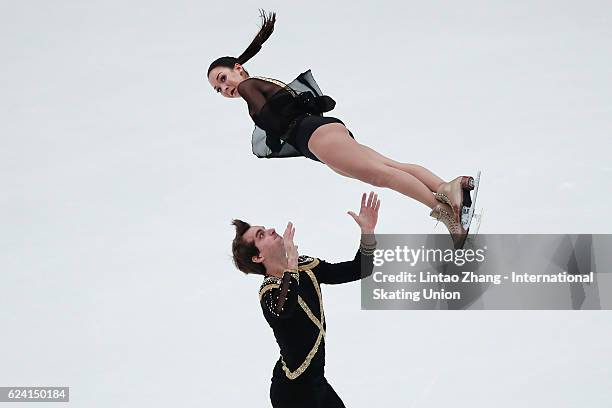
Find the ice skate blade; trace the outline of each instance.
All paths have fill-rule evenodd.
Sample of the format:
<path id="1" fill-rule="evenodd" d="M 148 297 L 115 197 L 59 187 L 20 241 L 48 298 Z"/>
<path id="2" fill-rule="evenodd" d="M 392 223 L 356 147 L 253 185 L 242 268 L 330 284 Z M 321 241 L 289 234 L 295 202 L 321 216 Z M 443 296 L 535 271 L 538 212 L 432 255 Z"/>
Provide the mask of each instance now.
<path id="1" fill-rule="evenodd" d="M 480 169 L 477 173 L 476 177 L 473 182 L 474 184 L 474 189 L 472 190 L 474 194 L 473 198 L 471 199 L 470 206 L 461 208 L 460 219 L 462 226 L 465 230 L 469 230 L 471 225 L 472 219 L 474 213 L 479 187 L 480 180 L 481 176 L 481 172 Z"/>

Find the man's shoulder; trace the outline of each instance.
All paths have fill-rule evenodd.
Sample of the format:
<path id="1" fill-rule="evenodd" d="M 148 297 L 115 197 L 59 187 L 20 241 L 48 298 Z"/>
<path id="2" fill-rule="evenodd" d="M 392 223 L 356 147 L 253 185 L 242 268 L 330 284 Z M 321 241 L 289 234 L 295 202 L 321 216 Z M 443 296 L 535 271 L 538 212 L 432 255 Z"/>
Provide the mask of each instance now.
<path id="1" fill-rule="evenodd" d="M 277 288 L 279 288 L 282 280 L 280 278 L 272 276 L 266 276 L 260 286 L 259 291 L 259 295 L 260 299 L 267 291 Z"/>
<path id="2" fill-rule="evenodd" d="M 312 269 L 316 267 L 319 263 L 321 261 L 317 258 L 305 255 L 300 255 L 298 258 L 298 267 L 299 271 L 303 271 Z"/>
<path id="3" fill-rule="evenodd" d="M 283 280 L 279 277 L 271 276 L 266 276 L 263 280 L 259 288 L 260 299 L 267 291 L 279 288 Z M 301 272 L 308 271 L 314 269 L 321 261 L 317 258 L 306 255 L 300 255 L 298 258 L 298 271 Z M 293 273 L 294 277 L 299 280 L 299 274 Z"/>

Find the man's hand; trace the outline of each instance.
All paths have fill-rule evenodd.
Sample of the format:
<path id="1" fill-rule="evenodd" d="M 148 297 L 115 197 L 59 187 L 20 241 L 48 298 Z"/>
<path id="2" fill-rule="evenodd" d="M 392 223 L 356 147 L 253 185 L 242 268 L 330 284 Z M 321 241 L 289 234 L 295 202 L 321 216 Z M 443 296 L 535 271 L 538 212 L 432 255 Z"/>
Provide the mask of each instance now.
<path id="1" fill-rule="evenodd" d="M 289 269 L 298 269 L 298 254 L 297 249 L 298 247 L 294 244 L 293 239 L 295 231 L 293 224 L 289 222 L 283 235 L 283 242 L 286 255 L 287 256 L 288 266 Z"/>
<path id="2" fill-rule="evenodd" d="M 378 200 L 378 195 L 371 191 L 366 201 L 366 193 L 363 193 L 361 200 L 361 208 L 358 216 L 353 211 L 348 211 L 348 214 L 354 219 L 361 229 L 362 234 L 373 234 L 376 224 L 377 224 L 378 212 L 380 205 L 380 200 Z"/>

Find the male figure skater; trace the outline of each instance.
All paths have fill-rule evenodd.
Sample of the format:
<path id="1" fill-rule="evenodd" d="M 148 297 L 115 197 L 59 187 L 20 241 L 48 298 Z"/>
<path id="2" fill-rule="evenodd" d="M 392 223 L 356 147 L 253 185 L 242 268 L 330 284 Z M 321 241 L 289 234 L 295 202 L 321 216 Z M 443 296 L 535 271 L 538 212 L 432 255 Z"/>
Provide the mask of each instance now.
<path id="1" fill-rule="evenodd" d="M 252 226 L 240 220 L 234 220 L 233 224 L 236 228 L 236 236 L 232 242 L 233 261 L 242 272 L 264 275 L 264 279 L 259 291 L 260 303 L 266 320 L 271 327 L 280 349 L 280 357 L 273 370 L 270 397 L 274 408 L 333 408 L 346 407 L 324 376 L 325 344 L 326 326 L 320 284 L 337 284 L 359 280 L 372 274 L 374 253 L 376 243 L 374 233 L 380 205 L 377 195 L 371 192 L 366 201 L 366 193 L 362 195 L 360 213 L 349 212 L 361 229 L 361 243 L 353 261 L 330 263 L 308 256 L 299 256 L 293 240 L 295 229 L 290 222 L 281 238 L 272 227 L 267 229 L 261 226 Z"/>

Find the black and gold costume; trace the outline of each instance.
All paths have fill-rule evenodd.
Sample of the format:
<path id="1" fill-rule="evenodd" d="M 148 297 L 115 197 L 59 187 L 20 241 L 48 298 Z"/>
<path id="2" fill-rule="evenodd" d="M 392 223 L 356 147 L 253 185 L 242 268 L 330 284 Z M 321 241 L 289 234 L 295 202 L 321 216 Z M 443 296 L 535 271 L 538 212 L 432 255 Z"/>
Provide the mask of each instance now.
<path id="1" fill-rule="evenodd" d="M 238 86 L 238 91 L 248 105 L 249 113 L 255 124 L 255 128 L 252 136 L 252 148 L 255 156 L 268 158 L 304 156 L 316 161 L 320 160 L 308 149 L 308 142 L 312 134 L 318 127 L 328 123 L 343 123 L 340 119 L 322 116 L 323 112 L 328 112 L 334 108 L 335 102 L 331 97 L 323 95 L 309 69 L 287 85 L 275 79 L 263 77 L 250 77 L 241 82 Z"/>
<path id="2" fill-rule="evenodd" d="M 280 357 L 273 370 L 270 398 L 274 407 L 307 407 L 311 408 L 326 407 L 344 407 L 344 404 L 324 377 L 326 321 L 323 306 L 320 284 L 338 284 L 355 281 L 371 275 L 373 266 L 372 250 L 366 249 L 362 246 L 352 261 L 332 264 L 312 257 L 299 256 L 298 272 L 285 272 L 283 278 L 269 276 L 265 278 L 260 288 L 259 295 L 260 302 L 265 318 L 271 327 L 280 349 Z"/>

